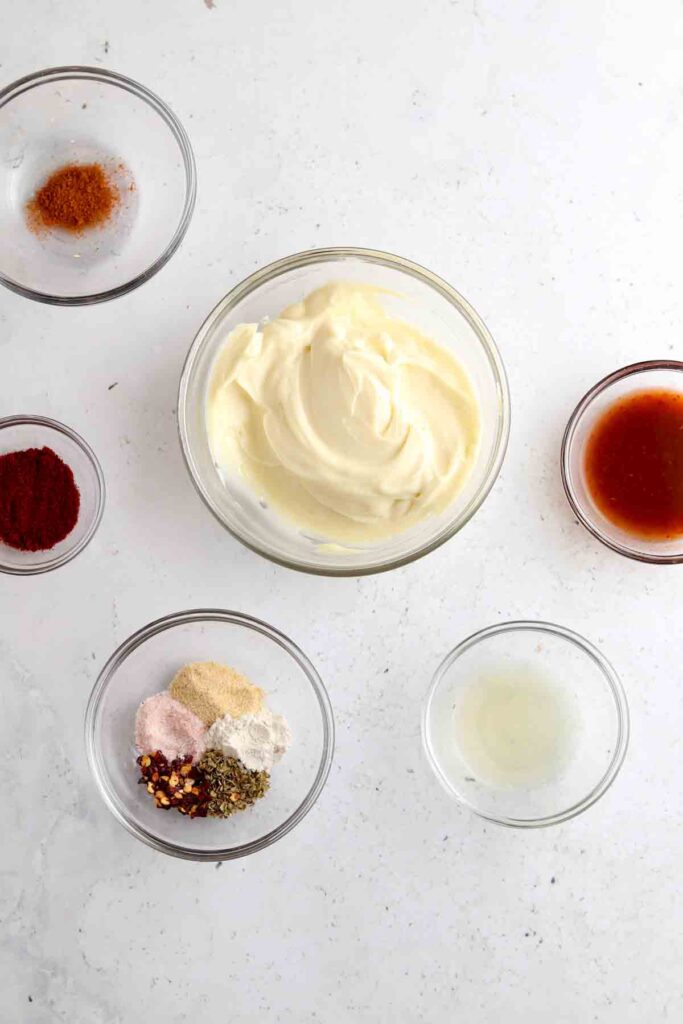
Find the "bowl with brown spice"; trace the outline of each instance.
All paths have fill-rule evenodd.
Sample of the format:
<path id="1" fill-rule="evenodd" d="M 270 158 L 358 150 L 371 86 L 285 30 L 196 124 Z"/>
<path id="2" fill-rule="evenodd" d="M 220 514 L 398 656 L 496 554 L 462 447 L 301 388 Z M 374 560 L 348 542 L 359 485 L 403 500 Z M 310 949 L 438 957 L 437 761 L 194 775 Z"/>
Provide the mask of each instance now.
<path id="1" fill-rule="evenodd" d="M 86 751 L 94 779 L 109 810 L 128 831 L 154 849 L 184 859 L 217 861 L 246 856 L 272 844 L 292 830 L 312 808 L 325 784 L 333 757 L 334 729 L 332 710 L 323 682 L 308 658 L 289 638 L 265 622 L 237 612 L 215 609 L 200 609 L 176 613 L 153 622 L 136 632 L 113 653 L 100 673 L 89 700 L 85 720 Z"/>
<path id="2" fill-rule="evenodd" d="M 195 164 L 189 140 L 178 118 L 160 98 L 134 80 L 104 69 L 74 66 L 48 69 L 24 77 L 0 91 L 0 282 L 25 297 L 62 306 L 95 303 L 123 295 L 148 280 L 170 259 L 184 237 L 193 212 L 196 190 Z"/>

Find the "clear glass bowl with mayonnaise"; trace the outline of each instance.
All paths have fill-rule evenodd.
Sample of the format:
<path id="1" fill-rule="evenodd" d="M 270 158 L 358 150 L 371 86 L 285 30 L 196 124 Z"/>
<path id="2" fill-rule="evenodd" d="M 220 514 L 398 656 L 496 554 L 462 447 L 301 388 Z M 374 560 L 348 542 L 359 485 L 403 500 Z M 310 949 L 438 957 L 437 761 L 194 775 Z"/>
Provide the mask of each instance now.
<path id="1" fill-rule="evenodd" d="M 439 547 L 471 519 L 493 486 L 504 457 L 509 431 L 509 394 L 503 363 L 491 336 L 474 309 L 449 284 L 415 263 L 380 251 L 336 247 L 293 255 L 263 268 L 234 288 L 212 311 L 193 342 L 181 376 L 178 413 L 181 444 L 190 475 L 202 499 L 217 518 L 242 543 L 271 560 L 295 569 L 323 575 L 350 576 L 385 571 L 408 563 Z"/>

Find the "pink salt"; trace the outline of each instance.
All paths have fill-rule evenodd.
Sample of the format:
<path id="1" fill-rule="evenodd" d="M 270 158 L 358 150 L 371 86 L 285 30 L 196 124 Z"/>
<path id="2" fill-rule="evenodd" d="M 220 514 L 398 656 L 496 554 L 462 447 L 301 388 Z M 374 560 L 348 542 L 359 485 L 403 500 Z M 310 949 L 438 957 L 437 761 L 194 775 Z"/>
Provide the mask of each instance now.
<path id="1" fill-rule="evenodd" d="M 159 750 L 169 759 L 190 755 L 195 758 L 202 752 L 206 728 L 202 720 L 184 705 L 173 698 L 166 690 L 145 700 L 138 708 L 135 725 L 135 743 L 140 753 L 148 753 Z"/>

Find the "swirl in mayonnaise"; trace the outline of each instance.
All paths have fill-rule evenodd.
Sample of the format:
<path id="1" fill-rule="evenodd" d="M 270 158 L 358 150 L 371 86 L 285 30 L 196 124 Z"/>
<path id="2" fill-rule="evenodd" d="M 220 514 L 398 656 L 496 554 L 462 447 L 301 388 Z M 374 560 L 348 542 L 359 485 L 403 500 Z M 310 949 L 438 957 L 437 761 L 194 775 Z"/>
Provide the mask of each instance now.
<path id="1" fill-rule="evenodd" d="M 469 377 L 451 352 L 383 309 L 380 289 L 337 281 L 319 289 L 265 323 L 240 325 L 230 332 L 212 368 L 207 401 L 207 429 L 213 457 L 223 473 L 240 471 L 257 494 L 288 520 L 328 541 L 369 542 L 396 534 L 445 509 L 462 489 L 477 456 L 480 432 L 479 406 Z"/>

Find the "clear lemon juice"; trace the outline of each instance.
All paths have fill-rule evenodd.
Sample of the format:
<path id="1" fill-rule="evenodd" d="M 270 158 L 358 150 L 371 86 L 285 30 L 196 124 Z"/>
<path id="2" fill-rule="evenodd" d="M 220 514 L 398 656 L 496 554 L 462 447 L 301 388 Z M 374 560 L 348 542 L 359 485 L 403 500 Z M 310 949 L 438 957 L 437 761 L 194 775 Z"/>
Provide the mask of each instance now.
<path id="1" fill-rule="evenodd" d="M 481 671 L 464 689 L 454 709 L 455 738 L 461 755 L 472 775 L 479 781 L 496 786 L 538 786 L 550 782 L 557 777 L 570 759 L 576 743 L 577 717 L 567 689 L 533 666 L 505 666 Z"/>

